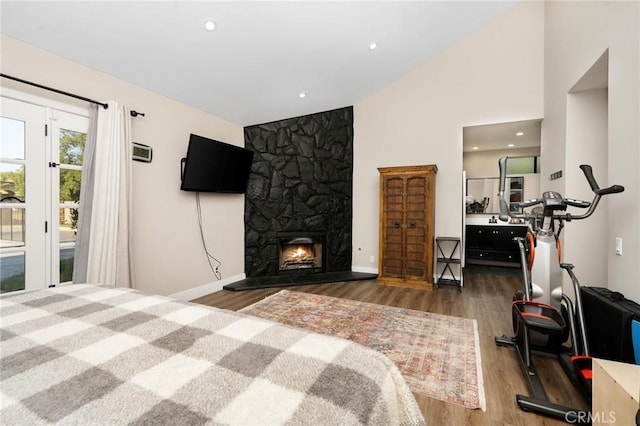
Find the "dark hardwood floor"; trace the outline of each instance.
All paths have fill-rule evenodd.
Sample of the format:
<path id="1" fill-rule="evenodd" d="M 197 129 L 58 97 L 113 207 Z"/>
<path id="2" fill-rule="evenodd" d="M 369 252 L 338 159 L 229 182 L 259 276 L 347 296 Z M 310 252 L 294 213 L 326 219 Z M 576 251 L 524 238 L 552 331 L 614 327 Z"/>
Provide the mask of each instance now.
<path id="1" fill-rule="evenodd" d="M 375 280 L 310 285 L 287 288 L 293 291 L 300 291 L 461 317 L 476 319 L 478 323 L 487 411 L 472 410 L 417 395 L 416 398 L 427 423 L 433 425 L 554 425 L 565 423 L 522 411 L 516 406 L 515 393 L 528 394 L 528 390 L 513 348 L 497 347 L 494 342 L 495 336 L 511 333 L 511 319 L 510 304 L 513 292 L 520 287 L 520 278 L 512 275 L 497 275 L 465 271 L 465 289 L 461 292 L 451 287 L 444 287 L 434 291 L 428 291 L 378 285 Z M 587 405 L 565 375 L 557 361 L 552 357 L 536 355 L 534 361 L 544 381 L 546 391 L 552 401 L 581 409 L 588 409 Z M 281 290 L 281 287 L 261 290 L 235 291 L 223 290 L 198 299 L 193 302 L 236 311 Z"/>

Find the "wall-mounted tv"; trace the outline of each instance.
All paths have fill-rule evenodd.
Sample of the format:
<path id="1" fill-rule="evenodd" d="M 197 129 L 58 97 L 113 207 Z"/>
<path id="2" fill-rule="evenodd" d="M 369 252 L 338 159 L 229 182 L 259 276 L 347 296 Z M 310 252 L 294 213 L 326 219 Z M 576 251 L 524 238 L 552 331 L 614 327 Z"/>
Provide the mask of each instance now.
<path id="1" fill-rule="evenodd" d="M 181 190 L 188 191 L 234 193 L 245 193 L 253 156 L 253 151 L 243 148 L 200 136 L 191 134 L 186 157 L 182 159 L 182 177 Z"/>

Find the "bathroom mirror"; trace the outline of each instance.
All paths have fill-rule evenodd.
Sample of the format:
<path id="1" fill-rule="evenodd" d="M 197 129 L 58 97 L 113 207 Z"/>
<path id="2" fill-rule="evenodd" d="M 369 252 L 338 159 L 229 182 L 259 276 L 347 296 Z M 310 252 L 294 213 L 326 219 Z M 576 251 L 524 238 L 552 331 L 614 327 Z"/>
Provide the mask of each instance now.
<path id="1" fill-rule="evenodd" d="M 469 178 L 466 182 L 466 197 L 465 202 L 467 214 L 499 214 L 498 190 L 499 178 Z"/>
<path id="2" fill-rule="evenodd" d="M 499 190 L 499 178 L 468 178 L 466 184 L 466 196 L 465 201 L 467 214 L 489 214 L 496 215 L 500 214 L 500 210 L 498 194 Z M 511 212 L 518 213 L 522 213 L 522 211 L 516 204 L 525 199 L 525 177 L 523 176 L 506 177 L 505 188 L 505 197 L 509 205 Z"/>

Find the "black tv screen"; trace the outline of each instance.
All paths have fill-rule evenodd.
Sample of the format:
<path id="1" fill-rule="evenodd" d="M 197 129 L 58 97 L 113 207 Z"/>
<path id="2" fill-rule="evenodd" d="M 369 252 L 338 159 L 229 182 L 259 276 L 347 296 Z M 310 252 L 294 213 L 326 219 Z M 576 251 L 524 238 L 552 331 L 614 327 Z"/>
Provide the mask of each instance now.
<path id="1" fill-rule="evenodd" d="M 245 193 L 253 156 L 253 151 L 243 148 L 200 136 L 191 134 L 186 158 L 183 159 L 183 164 L 181 190 L 188 191 L 234 193 Z"/>

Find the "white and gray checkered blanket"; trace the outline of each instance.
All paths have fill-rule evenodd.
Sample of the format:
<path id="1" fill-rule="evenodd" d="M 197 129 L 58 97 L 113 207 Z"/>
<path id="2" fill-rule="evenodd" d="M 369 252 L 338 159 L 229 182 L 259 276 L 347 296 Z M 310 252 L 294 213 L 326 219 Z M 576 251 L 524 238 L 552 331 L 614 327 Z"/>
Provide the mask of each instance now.
<path id="1" fill-rule="evenodd" d="M 414 398 L 394 364 L 383 355 L 346 340 L 316 334 L 233 312 L 141 293 L 136 290 L 86 285 L 72 285 L 40 291 L 3 294 L 0 298 L 1 343 L 0 423 L 4 425 L 63 424 L 169 424 L 173 425 L 224 424 L 270 425 L 275 424 L 349 424 L 404 425 L 425 423 Z"/>

